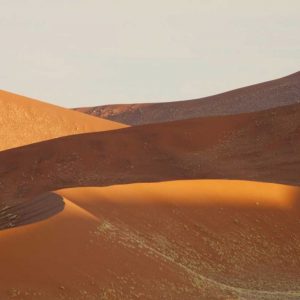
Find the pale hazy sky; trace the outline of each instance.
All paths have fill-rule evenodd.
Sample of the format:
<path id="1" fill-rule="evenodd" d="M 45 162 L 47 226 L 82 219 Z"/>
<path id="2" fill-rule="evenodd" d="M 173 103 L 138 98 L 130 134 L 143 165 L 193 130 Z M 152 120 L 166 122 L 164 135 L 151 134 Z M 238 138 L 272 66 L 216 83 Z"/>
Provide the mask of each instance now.
<path id="1" fill-rule="evenodd" d="M 300 70 L 300 0 L 294 0 L 156 0 L 0 0 L 0 88 L 68 107 L 132 102 L 165 101 L 195 98 L 214 94 L 235 88 L 283 76 Z"/>

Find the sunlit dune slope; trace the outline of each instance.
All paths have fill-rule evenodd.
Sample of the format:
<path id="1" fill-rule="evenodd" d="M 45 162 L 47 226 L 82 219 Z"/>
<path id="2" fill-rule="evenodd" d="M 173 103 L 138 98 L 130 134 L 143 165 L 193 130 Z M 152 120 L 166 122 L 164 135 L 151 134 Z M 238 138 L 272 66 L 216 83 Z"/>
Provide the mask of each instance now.
<path id="1" fill-rule="evenodd" d="M 208 97 L 191 100 L 161 103 L 130 104 L 108 105 L 95 107 L 79 108 L 78 110 L 85 113 L 131 125 L 145 124 L 170 121 L 210 116 L 236 114 L 246 112 L 258 111 L 276 107 L 298 103 L 300 102 L 300 71 L 288 76 L 278 79 L 238 89 L 224 93 Z"/>
<path id="2" fill-rule="evenodd" d="M 42 299 L 218 299 L 300 299 L 300 222 L 300 188 L 283 185 L 254 182 L 215 180 L 196 180 L 123 185 L 98 188 L 78 188 L 61 190 L 56 193 L 64 198 L 65 206 L 63 211 L 46 220 L 28 225 L 0 231 L 0 298 L 5 300 L 16 295 L 16 299 L 34 299 L 33 295 Z M 53 194 L 46 197 L 59 197 Z"/>
<path id="3" fill-rule="evenodd" d="M 3 150 L 41 141 L 68 135 L 106 130 L 110 130 L 125 127 L 125 125 L 110 121 L 84 115 L 77 112 L 59 107 L 21 96 L 0 90 L 0 151 Z"/>
<path id="4" fill-rule="evenodd" d="M 146 182 L 179 179 L 240 179 L 295 184 L 300 184 L 299 166 L 300 140 L 300 105 L 293 105 L 261 112 L 230 116 L 214 117 L 139 126 L 116 130 L 97 133 L 92 133 L 61 138 L 6 151 L 0 152 L 0 207 L 21 202 L 26 198 L 30 199 L 46 191 L 67 187 L 80 186 L 100 186 L 121 183 Z"/>

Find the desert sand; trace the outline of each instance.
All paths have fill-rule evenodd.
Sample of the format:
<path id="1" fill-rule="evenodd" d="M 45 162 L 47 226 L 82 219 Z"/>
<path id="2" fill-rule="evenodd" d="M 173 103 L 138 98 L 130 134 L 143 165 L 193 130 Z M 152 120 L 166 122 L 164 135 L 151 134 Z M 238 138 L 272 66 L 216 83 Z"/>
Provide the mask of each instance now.
<path id="1" fill-rule="evenodd" d="M 296 103 L 300 103 L 300 71 L 288 76 L 274 80 L 245 87 L 216 95 L 198 99 L 161 103 L 126 104 L 79 108 L 76 110 L 92 115 L 108 119 L 126 124 L 135 125 L 146 124 L 210 116 L 227 115 L 258 111 Z"/>
<path id="2" fill-rule="evenodd" d="M 0 300 L 34 300 L 163 299 L 183 300 L 222 299 L 300 299 L 300 177 L 299 173 L 300 133 L 300 105 L 296 100 L 299 72 L 285 79 L 231 92 L 223 99 L 225 108 L 227 98 L 241 103 L 238 112 L 249 109 L 247 101 L 260 99 L 275 108 L 256 106 L 256 111 L 216 116 L 194 117 L 179 107 L 182 114 L 173 114 L 172 121 L 130 127 L 6 92 L 0 92 L 0 285 Z M 160 118 L 147 118 L 147 122 L 169 120 L 169 113 Z"/>
<path id="3" fill-rule="evenodd" d="M 0 151 L 20 146 L 54 138 L 76 134 L 106 130 L 111 130 L 126 127 L 125 125 L 114 122 L 108 120 L 104 120 L 93 117 L 91 118 L 77 112 L 29 98 L 0 90 L 0 141 Z"/>
<path id="4" fill-rule="evenodd" d="M 291 186 L 258 182 L 215 180 L 188 180 L 182 181 L 121 185 L 99 188 L 78 188 L 61 190 L 47 196 L 54 199 L 60 196 L 64 202 L 64 209 L 49 219 L 0 232 L 0 299 L 300 299 L 299 203 L 300 199 L 300 188 Z"/>

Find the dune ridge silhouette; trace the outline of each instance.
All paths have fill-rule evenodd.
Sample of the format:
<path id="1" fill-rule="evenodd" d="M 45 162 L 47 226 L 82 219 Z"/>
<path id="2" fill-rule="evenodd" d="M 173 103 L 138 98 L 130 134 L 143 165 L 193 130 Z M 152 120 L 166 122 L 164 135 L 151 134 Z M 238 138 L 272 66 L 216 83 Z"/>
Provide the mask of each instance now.
<path id="1" fill-rule="evenodd" d="M 211 116 L 230 115 L 264 110 L 281 106 L 294 104 L 300 102 L 300 71 L 281 78 L 249 86 L 223 93 L 198 99 L 170 102 L 131 104 L 122 104 L 98 106 L 94 107 L 78 108 L 75 110 L 91 115 L 131 125 L 149 124 L 154 123 L 171 121 Z"/>

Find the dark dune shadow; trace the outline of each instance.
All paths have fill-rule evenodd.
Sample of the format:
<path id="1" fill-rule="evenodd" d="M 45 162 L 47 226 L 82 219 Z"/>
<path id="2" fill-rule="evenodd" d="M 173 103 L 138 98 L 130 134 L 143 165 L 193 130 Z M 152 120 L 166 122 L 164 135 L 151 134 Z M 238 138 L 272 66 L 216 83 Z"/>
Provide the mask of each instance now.
<path id="1" fill-rule="evenodd" d="M 60 212 L 64 209 L 64 202 L 62 197 L 54 193 L 46 193 L 32 200 L 29 200 L 0 210 L 0 230 L 16 227 L 23 225 L 30 224 L 49 218 Z"/>

